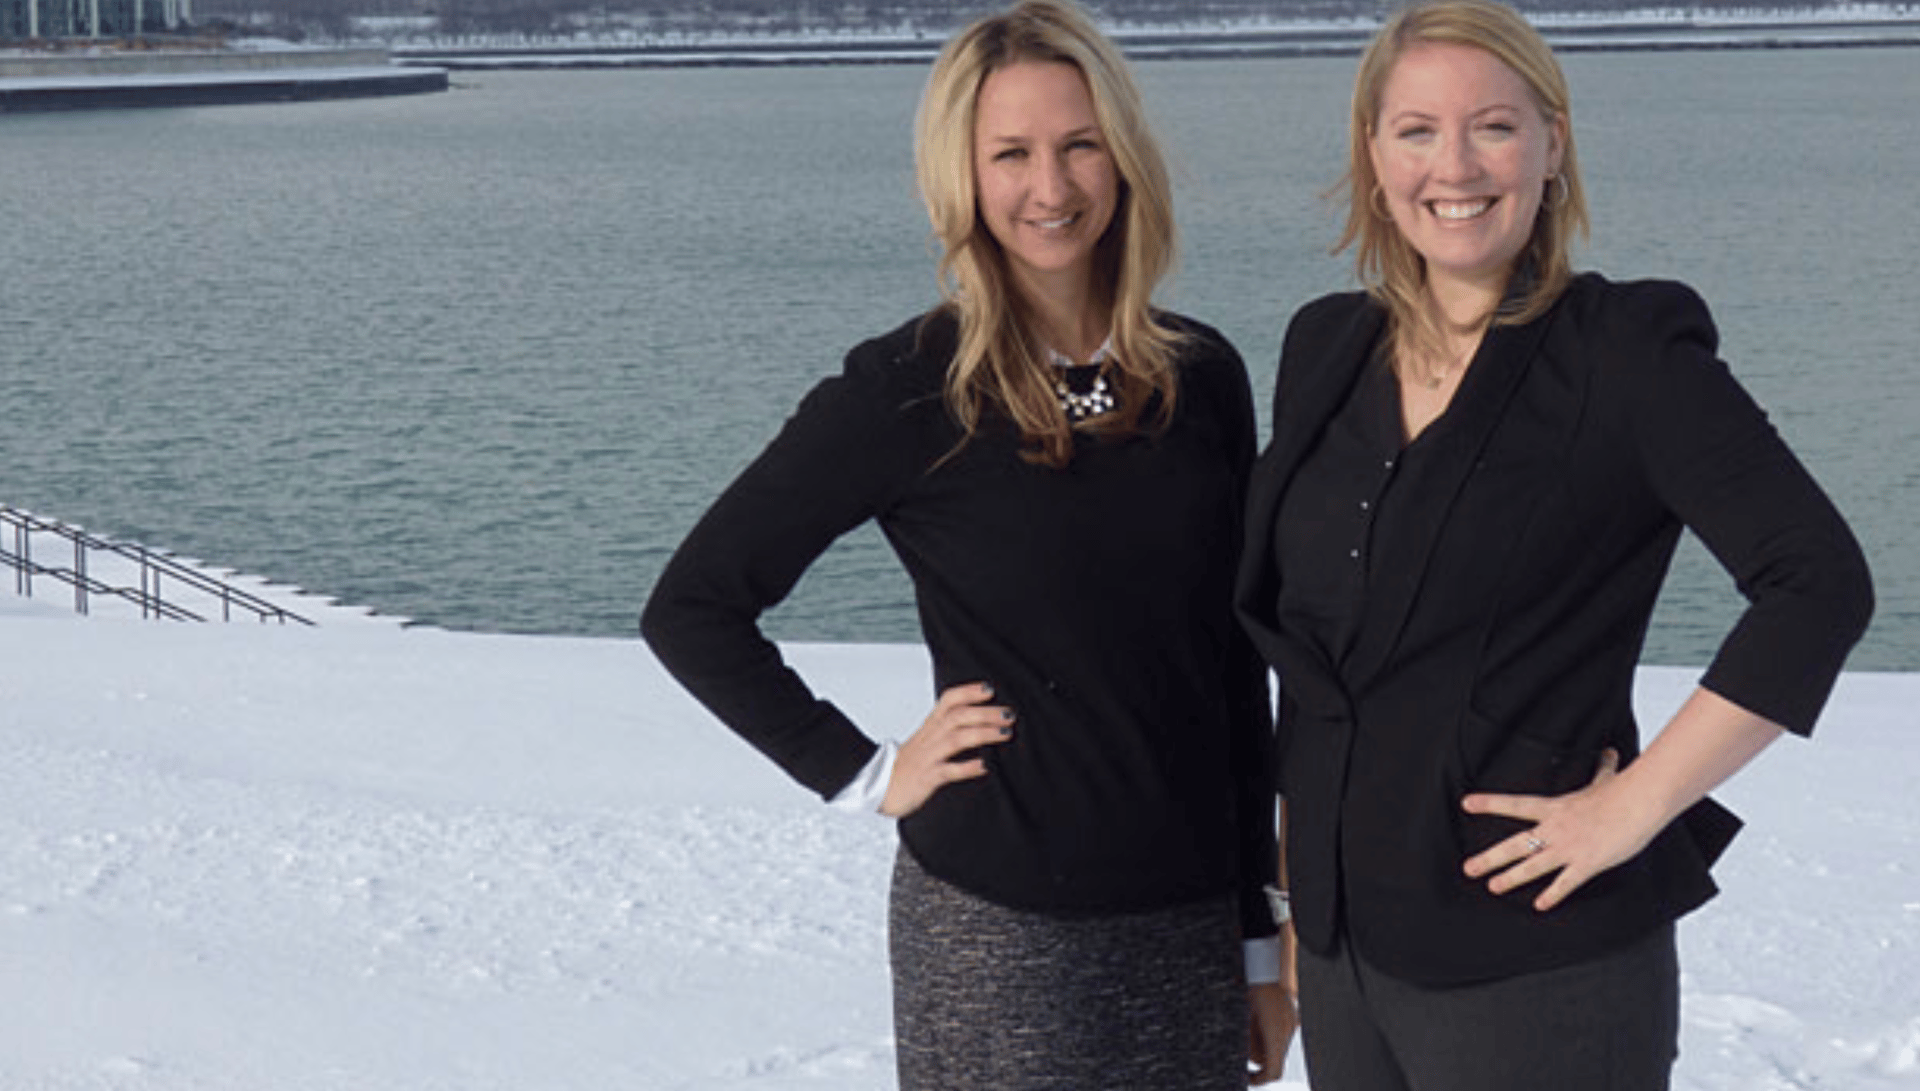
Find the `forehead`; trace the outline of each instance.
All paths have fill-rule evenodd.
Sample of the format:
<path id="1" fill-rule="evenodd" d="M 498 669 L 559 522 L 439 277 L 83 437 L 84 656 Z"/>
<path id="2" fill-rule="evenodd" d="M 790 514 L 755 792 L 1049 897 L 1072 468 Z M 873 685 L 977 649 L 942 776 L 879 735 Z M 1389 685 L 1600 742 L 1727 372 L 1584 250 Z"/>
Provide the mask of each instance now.
<path id="1" fill-rule="evenodd" d="M 1394 63 L 1380 90 L 1379 114 L 1384 117 L 1397 112 L 1448 113 L 1460 110 L 1476 110 L 1494 106 L 1518 107 L 1537 104 L 1528 84 L 1516 71 L 1492 53 L 1473 46 L 1451 43 L 1419 42 L 1404 50 Z"/>
<path id="2" fill-rule="evenodd" d="M 1038 130 L 1069 130 L 1098 123 L 1087 80 L 1076 66 L 1060 61 L 1022 60 L 991 71 L 982 82 L 976 97 L 976 134 L 983 138 L 1014 136 Z"/>

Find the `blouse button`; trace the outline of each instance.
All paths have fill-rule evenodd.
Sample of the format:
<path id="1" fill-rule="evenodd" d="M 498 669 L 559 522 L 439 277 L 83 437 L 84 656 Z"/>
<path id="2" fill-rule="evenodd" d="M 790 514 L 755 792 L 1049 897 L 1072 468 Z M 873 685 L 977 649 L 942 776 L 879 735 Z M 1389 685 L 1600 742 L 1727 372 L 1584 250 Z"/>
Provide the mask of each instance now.
<path id="1" fill-rule="evenodd" d="M 1358 505 L 1362 511 L 1370 511 L 1370 501 L 1365 500 L 1361 500 Z"/>
<path id="2" fill-rule="evenodd" d="M 1359 560 L 1362 552 L 1357 548 L 1350 551 L 1350 558 L 1354 560 Z"/>

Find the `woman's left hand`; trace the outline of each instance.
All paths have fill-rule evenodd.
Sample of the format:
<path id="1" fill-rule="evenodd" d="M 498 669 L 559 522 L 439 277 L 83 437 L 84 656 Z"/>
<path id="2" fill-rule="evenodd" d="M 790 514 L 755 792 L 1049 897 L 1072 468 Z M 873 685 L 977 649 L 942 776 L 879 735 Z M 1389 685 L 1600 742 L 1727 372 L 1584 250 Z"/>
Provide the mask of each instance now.
<path id="1" fill-rule="evenodd" d="M 1472 793 L 1461 801 L 1466 812 L 1506 816 L 1535 824 L 1466 861 L 1465 872 L 1472 879 L 1492 875 L 1488 888 L 1499 895 L 1558 871 L 1557 875 L 1533 905 L 1542 912 L 1554 908 L 1590 879 L 1638 854 L 1671 821 L 1781 736 L 1786 729 L 1704 688 L 1697 688 L 1648 748 L 1622 774 L 1616 751 L 1604 751 L 1597 774 L 1585 788 L 1556 798 Z"/>
<path id="2" fill-rule="evenodd" d="M 1282 983 L 1255 984 L 1249 987 L 1250 1039 L 1250 1069 L 1248 1079 L 1249 1086 L 1260 1086 L 1278 1081 L 1281 1076 L 1285 1059 L 1298 1026 L 1298 1015 L 1292 988 Z"/>
<path id="3" fill-rule="evenodd" d="M 1531 829 L 1521 831 L 1465 861 L 1465 874 L 1474 880 L 1492 875 L 1487 888 L 1497 896 L 1558 872 L 1533 904 L 1538 911 L 1551 910 L 1593 877 L 1633 857 L 1649 844 L 1659 827 L 1648 828 L 1643 809 L 1619 779 L 1617 751 L 1606 749 L 1593 779 L 1585 788 L 1557 797 L 1473 793 L 1463 798 L 1462 807 L 1469 813 L 1502 816 L 1534 823 Z"/>

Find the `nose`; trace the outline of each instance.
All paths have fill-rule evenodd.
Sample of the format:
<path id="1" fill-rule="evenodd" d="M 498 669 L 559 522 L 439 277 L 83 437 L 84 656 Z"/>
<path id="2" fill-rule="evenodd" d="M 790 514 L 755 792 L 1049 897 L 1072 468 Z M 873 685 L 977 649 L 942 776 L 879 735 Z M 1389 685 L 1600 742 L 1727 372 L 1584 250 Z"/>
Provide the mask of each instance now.
<path id="1" fill-rule="evenodd" d="M 1058 151 L 1036 156 L 1037 164 L 1032 181 L 1032 198 L 1039 204 L 1049 209 L 1059 209 L 1070 201 L 1073 188 L 1073 183 L 1065 156 Z"/>
<path id="2" fill-rule="evenodd" d="M 1464 134 L 1455 134 L 1442 139 L 1436 149 L 1432 166 L 1434 178 L 1444 182 L 1463 182 L 1473 180 L 1479 173 L 1478 159 L 1469 137 Z"/>

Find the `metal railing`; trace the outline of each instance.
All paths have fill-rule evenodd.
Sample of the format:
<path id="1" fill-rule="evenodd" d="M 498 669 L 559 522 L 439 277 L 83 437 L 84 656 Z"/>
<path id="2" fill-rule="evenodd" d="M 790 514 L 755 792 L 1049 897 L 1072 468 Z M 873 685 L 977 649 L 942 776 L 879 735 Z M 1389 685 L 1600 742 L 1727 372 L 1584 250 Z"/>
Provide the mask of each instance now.
<path id="1" fill-rule="evenodd" d="M 218 604 L 220 621 L 232 621 L 236 611 L 262 622 L 314 624 L 311 620 L 137 543 L 119 542 L 0 504 L 0 562 L 15 573 L 15 592 L 31 599 L 36 578 L 47 578 L 72 588 L 76 612 L 89 615 L 93 598 L 121 599 L 138 607 L 142 618 L 202 622 L 209 619 L 181 604 L 181 590 Z M 93 561 L 113 557 L 130 564 L 137 574 L 137 585 L 116 585 L 96 576 Z M 63 557 L 71 547 L 71 564 L 40 562 L 34 555 L 35 535 L 58 538 L 55 550 Z"/>

